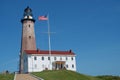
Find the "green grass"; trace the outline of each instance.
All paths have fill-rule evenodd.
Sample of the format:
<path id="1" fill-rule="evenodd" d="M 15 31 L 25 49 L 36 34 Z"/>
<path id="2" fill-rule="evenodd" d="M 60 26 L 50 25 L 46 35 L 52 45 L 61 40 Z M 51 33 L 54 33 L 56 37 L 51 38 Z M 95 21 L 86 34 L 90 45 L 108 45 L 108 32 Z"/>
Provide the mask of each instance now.
<path id="1" fill-rule="evenodd" d="M 101 78 L 103 80 L 120 80 L 120 76 L 116 76 L 108 75 L 104 75 L 102 76 L 96 76 L 97 78 Z"/>
<path id="2" fill-rule="evenodd" d="M 31 74 L 33 74 L 44 79 L 45 80 L 101 80 L 103 79 L 96 78 L 94 77 L 81 74 L 80 74 L 76 72 L 65 70 L 57 70 L 55 71 L 46 71 L 34 73 Z"/>
<path id="3" fill-rule="evenodd" d="M 0 80 L 14 80 L 14 74 L 0 74 Z"/>

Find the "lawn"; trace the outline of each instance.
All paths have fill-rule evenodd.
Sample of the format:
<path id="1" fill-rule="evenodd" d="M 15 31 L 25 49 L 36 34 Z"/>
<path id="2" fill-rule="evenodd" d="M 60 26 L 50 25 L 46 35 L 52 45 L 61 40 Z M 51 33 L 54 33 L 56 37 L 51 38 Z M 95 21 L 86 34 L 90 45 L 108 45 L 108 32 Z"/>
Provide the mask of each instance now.
<path id="1" fill-rule="evenodd" d="M 14 74 L 0 74 L 0 80 L 14 80 Z"/>
<path id="2" fill-rule="evenodd" d="M 31 73 L 33 74 L 44 79 L 45 80 L 101 80 L 101 79 L 90 76 L 84 75 L 76 72 L 65 70 L 55 70 L 53 71 L 45 71 L 41 72 Z"/>

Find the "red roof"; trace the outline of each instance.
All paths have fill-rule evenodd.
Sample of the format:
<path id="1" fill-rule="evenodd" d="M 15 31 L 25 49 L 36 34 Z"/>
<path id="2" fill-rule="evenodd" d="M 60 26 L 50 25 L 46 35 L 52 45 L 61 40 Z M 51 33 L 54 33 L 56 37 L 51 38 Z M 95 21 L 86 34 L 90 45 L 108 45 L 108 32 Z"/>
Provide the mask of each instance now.
<path id="1" fill-rule="evenodd" d="M 28 54 L 49 54 L 49 51 L 45 50 L 26 50 L 24 51 Z M 75 55 L 71 50 L 69 51 L 51 51 L 51 55 Z"/>

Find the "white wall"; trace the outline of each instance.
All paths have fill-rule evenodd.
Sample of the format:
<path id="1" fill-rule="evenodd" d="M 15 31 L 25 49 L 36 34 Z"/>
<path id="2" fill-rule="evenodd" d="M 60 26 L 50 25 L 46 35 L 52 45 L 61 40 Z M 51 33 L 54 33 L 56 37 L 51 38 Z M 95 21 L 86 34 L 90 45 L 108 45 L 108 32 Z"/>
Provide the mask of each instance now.
<path id="1" fill-rule="evenodd" d="M 29 55 L 25 56 L 28 58 L 28 63 L 29 64 L 25 63 L 24 66 L 26 66 L 24 71 L 27 72 L 25 71 L 30 72 L 39 72 L 45 70 L 45 68 L 49 68 L 47 69 L 52 70 L 52 67 L 50 67 L 50 60 L 48 60 L 49 55 Z M 55 62 L 56 61 L 65 61 L 65 65 L 67 65 L 69 66 L 65 68 L 68 70 L 76 71 L 76 62 L 75 55 L 66 55 L 68 56 L 64 55 L 52 55 L 51 58 L 51 63 Z M 34 60 L 34 58 L 35 57 L 38 59 Z M 44 57 L 44 60 L 42 60 L 42 57 Z M 54 57 L 56 57 L 56 60 L 54 60 Z M 71 59 L 72 57 L 73 59 L 74 60 Z M 66 59 L 67 56 L 67 61 Z M 28 68 L 27 66 L 28 65 Z M 73 65 L 75 66 L 72 66 Z"/>

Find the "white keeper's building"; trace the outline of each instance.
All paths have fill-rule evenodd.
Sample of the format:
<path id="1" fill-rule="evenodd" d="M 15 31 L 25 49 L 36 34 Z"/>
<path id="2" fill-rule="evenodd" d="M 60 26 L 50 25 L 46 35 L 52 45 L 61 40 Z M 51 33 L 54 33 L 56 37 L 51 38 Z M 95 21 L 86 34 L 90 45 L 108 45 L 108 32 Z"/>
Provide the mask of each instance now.
<path id="1" fill-rule="evenodd" d="M 35 50 L 25 50 L 24 53 L 24 59 L 23 57 L 24 61 L 24 73 L 31 72 L 39 72 L 45 70 L 60 70 L 64 69 L 69 70 L 76 71 L 76 62 L 75 55 L 71 50 L 69 51 L 51 51 L 51 55 L 50 56 L 49 51 Z"/>

